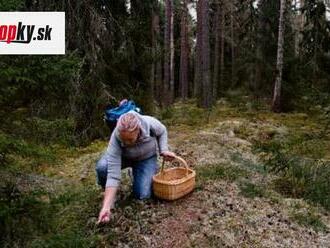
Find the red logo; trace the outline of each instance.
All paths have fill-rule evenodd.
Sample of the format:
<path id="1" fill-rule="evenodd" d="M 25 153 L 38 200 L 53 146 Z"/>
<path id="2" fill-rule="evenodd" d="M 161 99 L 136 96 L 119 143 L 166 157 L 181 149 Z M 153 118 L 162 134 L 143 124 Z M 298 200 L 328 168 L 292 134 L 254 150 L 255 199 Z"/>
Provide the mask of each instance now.
<path id="1" fill-rule="evenodd" d="M 40 41 L 41 40 L 51 40 L 51 34 L 52 28 L 48 25 L 47 24 L 45 28 L 42 28 L 42 27 L 37 30 L 37 34 L 34 36 L 35 25 L 23 25 L 22 22 L 19 22 L 18 25 L 0 25 L 0 42 L 12 43 L 30 43 L 32 39 Z"/>

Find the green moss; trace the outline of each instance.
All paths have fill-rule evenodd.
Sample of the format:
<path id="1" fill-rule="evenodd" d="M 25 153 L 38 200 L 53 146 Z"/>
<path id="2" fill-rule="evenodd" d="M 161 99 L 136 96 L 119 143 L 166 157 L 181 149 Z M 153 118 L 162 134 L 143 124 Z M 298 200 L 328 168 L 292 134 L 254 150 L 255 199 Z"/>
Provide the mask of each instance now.
<path id="1" fill-rule="evenodd" d="M 80 230 L 73 230 L 58 234 L 56 234 L 52 235 L 44 239 L 36 239 L 31 242 L 27 247 L 36 248 L 74 248 L 79 247 L 84 248 L 95 247 L 99 240 L 98 236 L 92 237 L 86 237 L 84 233 Z"/>
<path id="2" fill-rule="evenodd" d="M 2 232 L 2 238 L 0 242 L 8 246 L 21 247 L 95 247 L 98 241 L 98 237 L 95 228 L 95 216 L 99 208 L 100 199 L 98 190 L 93 187 L 74 186 L 72 185 L 64 189 L 62 193 L 59 192 L 55 194 L 41 191 L 20 192 L 14 184 L 7 184 L 1 192 L 0 203 L 0 216 L 1 220 L 0 225 Z M 11 235 L 14 229 L 15 235 Z"/>
<path id="3" fill-rule="evenodd" d="M 45 163 L 53 164 L 57 161 L 55 154 L 51 149 L 47 147 L 41 146 L 18 139 L 0 132 L 0 164 L 5 165 L 9 165 L 6 169 L 10 166 L 11 167 L 14 165 L 20 167 L 24 167 L 25 171 L 27 168 L 33 169 L 37 168 L 40 164 Z"/>
<path id="4" fill-rule="evenodd" d="M 217 164 L 213 165 L 205 165 L 197 168 L 198 179 L 201 181 L 214 180 L 221 180 L 234 181 L 241 177 L 247 176 L 248 172 L 247 171 L 240 168 L 231 166 L 227 166 L 220 164 Z"/>
<path id="5" fill-rule="evenodd" d="M 323 223 L 319 215 L 316 214 L 314 210 L 308 209 L 298 210 L 296 209 L 292 211 L 289 217 L 300 225 L 313 228 L 315 231 L 320 232 L 318 231 L 324 232 L 328 230 L 327 226 Z"/>
<path id="6" fill-rule="evenodd" d="M 166 108 L 161 111 L 160 116 L 164 123 L 168 125 L 175 125 L 182 124 L 190 126 L 200 126 L 209 122 L 209 118 L 210 112 L 205 110 L 206 109 L 199 108 L 191 104 L 185 103 L 177 103 L 172 106 Z"/>
<path id="7" fill-rule="evenodd" d="M 329 163 L 330 162 L 316 159 L 309 159 L 299 156 L 290 154 L 290 151 L 280 149 L 275 149 L 277 146 L 270 146 L 270 158 L 265 163 L 269 171 L 277 173 L 279 177 L 273 180 L 274 187 L 276 191 L 287 196 L 300 198 L 301 197 L 312 202 L 320 204 L 327 209 L 330 209 L 330 183 L 329 179 L 330 175 L 330 168 Z"/>
<path id="8" fill-rule="evenodd" d="M 90 169 L 99 152 L 103 151 L 107 146 L 107 141 L 98 140 L 85 147 L 68 147 L 63 143 L 52 145 L 47 148 L 26 143 L 13 139 L 8 142 L 7 137 L 2 146 L 7 155 L 7 159 L 18 162 L 17 170 L 29 164 L 37 165 L 44 163 L 44 174 L 54 176 L 61 174 L 61 179 L 70 174 L 70 182 L 75 181 L 69 186 L 63 186 L 64 192 L 49 193 L 36 191 L 27 193 L 19 192 L 15 185 L 5 186 L 1 193 L 0 220 L 1 228 L 4 232 L 4 242 L 14 247 L 100 247 L 106 242 L 110 244 L 115 243 L 122 238 L 113 231 L 113 226 L 105 226 L 99 229 L 95 226 L 95 220 L 102 200 L 99 191 L 91 185 L 96 181 L 91 172 L 83 183 L 78 182 L 78 177 L 83 169 Z M 194 102 L 178 103 L 161 111 L 160 116 L 169 129 L 182 136 L 181 140 L 187 140 L 196 135 L 195 130 L 215 127 L 220 121 L 229 120 L 243 120 L 243 124 L 233 130 L 235 135 L 244 139 L 254 136 L 260 130 L 266 132 L 269 139 L 254 142 L 254 153 L 264 152 L 272 158 L 265 162 L 268 168 L 280 168 L 278 176 L 273 185 L 277 191 L 289 196 L 301 197 L 320 204 L 329 210 L 330 203 L 329 197 L 329 166 L 321 166 L 315 163 L 309 163 L 302 166 L 301 160 L 297 159 L 306 156 L 317 159 L 326 154 L 329 144 L 326 138 L 319 135 L 319 129 L 315 120 L 303 114 L 275 114 L 267 111 L 262 102 L 249 104 L 241 103 L 242 99 L 235 96 L 235 103 L 218 103 L 210 112 L 195 107 Z M 240 153 L 234 153 L 231 158 L 234 165 L 220 164 L 213 164 L 196 167 L 197 180 L 196 190 L 202 190 L 204 182 L 221 180 L 241 182 L 239 186 L 243 196 L 252 198 L 257 197 L 268 197 L 272 202 L 277 203 L 282 199 L 273 192 L 267 191 L 262 186 L 243 181 L 243 177 L 248 177 L 251 171 L 261 173 L 270 172 L 264 169 L 264 163 L 256 163 L 242 157 Z M 318 230 L 325 230 L 324 225 L 318 215 L 313 212 L 302 213 L 296 210 L 291 217 L 301 224 L 312 227 Z M 128 196 L 127 201 L 121 201 L 120 208 L 129 221 L 137 221 L 138 225 L 142 226 L 139 204 L 135 203 Z M 51 123 L 35 120 L 36 129 L 50 126 L 54 130 L 71 130 L 71 123 Z M 279 126 L 288 127 L 288 134 L 282 135 L 276 130 Z M 50 153 L 58 163 L 54 166 L 49 166 L 51 159 L 46 159 Z M 54 140 L 58 139 L 65 141 L 67 136 L 53 136 Z M 252 122 L 257 125 L 250 128 L 248 121 Z M 40 130 L 45 134 L 47 135 L 48 130 Z M 271 125 L 264 128 L 263 123 Z M 173 142 L 181 139 L 174 137 Z"/>
<path id="9" fill-rule="evenodd" d="M 241 167 L 246 170 L 246 169 L 248 170 L 255 171 L 262 174 L 265 174 L 266 172 L 264 164 L 257 162 L 252 161 L 248 159 L 242 157 L 242 155 L 238 152 L 234 152 L 236 153 L 231 154 L 231 160 L 236 163 Z"/>
<path id="10" fill-rule="evenodd" d="M 241 194 L 244 196 L 249 198 L 262 197 L 266 196 L 266 192 L 263 186 L 256 185 L 252 183 L 245 183 L 240 185 Z"/>
<path id="11" fill-rule="evenodd" d="M 253 134 L 253 130 L 249 129 L 248 126 L 248 125 L 247 125 L 242 124 L 244 125 L 237 126 L 239 127 L 234 127 L 234 132 L 237 137 L 244 139 L 248 139 L 249 136 Z"/>

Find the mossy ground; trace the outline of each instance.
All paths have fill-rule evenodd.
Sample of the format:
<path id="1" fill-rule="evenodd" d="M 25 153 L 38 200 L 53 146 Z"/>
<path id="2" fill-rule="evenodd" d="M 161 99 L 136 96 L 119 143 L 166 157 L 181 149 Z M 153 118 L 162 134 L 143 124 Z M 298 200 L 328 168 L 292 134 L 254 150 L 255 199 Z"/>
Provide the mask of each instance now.
<path id="1" fill-rule="evenodd" d="M 233 247 L 297 247 L 301 246 L 318 247 L 326 247 L 330 244 L 328 203 L 317 201 L 306 193 L 319 190 L 324 199 L 329 191 L 321 175 L 326 169 L 313 170 L 316 181 L 320 187 L 311 189 L 309 184 L 296 175 L 292 165 L 290 173 L 274 174 L 271 166 L 280 164 L 278 150 L 290 161 L 293 156 L 302 159 L 326 160 L 330 158 L 330 139 L 319 116 L 306 113 L 297 113 L 275 114 L 269 111 L 265 101 L 233 97 L 219 100 L 215 107 L 210 112 L 194 107 L 194 102 L 176 103 L 173 107 L 157 114 L 169 128 L 169 140 L 171 149 L 187 160 L 190 166 L 197 171 L 197 187 L 193 193 L 175 202 L 167 202 L 154 199 L 143 202 L 134 200 L 131 194 L 131 181 L 125 170 L 121 188 L 118 197 L 117 205 L 109 225 L 97 226 L 96 221 L 102 200 L 102 194 L 95 181 L 95 163 L 107 145 L 107 141 L 96 141 L 84 148 L 66 148 L 60 145 L 46 147 L 44 154 L 32 153 L 25 156 L 14 156 L 10 158 L 11 162 L 2 172 L 0 224 L 2 236 L 0 245 L 4 247 L 113 247 L 206 247 L 228 246 Z M 298 189 L 303 191 L 299 194 L 294 194 Z M 306 167 L 306 176 L 311 171 Z"/>

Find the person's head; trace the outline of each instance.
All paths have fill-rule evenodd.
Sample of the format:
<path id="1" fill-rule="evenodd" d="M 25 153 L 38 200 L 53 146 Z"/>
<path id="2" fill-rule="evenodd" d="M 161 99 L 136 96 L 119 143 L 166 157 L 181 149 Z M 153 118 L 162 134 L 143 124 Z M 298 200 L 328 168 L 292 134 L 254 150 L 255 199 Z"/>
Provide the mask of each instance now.
<path id="1" fill-rule="evenodd" d="M 140 120 L 136 114 L 132 113 L 128 113 L 123 115 L 118 119 L 117 126 L 120 138 L 124 144 L 129 146 L 134 144 L 137 140 L 140 130 L 141 125 Z"/>

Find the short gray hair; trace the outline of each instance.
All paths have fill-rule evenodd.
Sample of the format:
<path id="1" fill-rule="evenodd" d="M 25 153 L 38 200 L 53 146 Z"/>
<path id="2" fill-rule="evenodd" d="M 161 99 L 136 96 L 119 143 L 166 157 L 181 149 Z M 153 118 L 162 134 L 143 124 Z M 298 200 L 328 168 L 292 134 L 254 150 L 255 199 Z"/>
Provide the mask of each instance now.
<path id="1" fill-rule="evenodd" d="M 117 126 L 118 131 L 125 131 L 132 132 L 134 131 L 141 126 L 141 122 L 138 116 L 134 113 L 131 112 L 129 113 L 124 114 L 118 119 Z"/>

